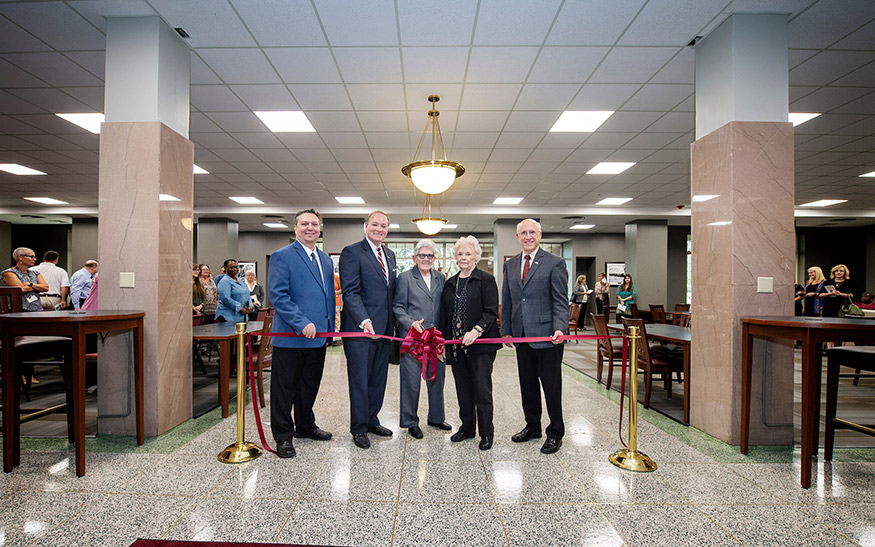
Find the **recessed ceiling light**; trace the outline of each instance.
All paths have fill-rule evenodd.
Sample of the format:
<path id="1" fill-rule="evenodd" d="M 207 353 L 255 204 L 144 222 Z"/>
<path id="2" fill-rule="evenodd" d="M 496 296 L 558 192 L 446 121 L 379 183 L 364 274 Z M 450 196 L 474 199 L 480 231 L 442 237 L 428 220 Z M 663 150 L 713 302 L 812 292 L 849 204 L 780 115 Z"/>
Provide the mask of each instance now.
<path id="1" fill-rule="evenodd" d="M 708 201 L 715 198 L 719 197 L 719 195 L 693 195 L 692 197 L 692 201 L 695 202 L 701 202 Z"/>
<path id="2" fill-rule="evenodd" d="M 875 171 L 873 171 L 871 172 L 859 175 L 859 177 L 875 177 Z"/>
<path id="3" fill-rule="evenodd" d="M 300 111 L 257 111 L 253 113 L 257 115 L 268 128 L 271 132 L 315 132 L 315 129 L 309 121 L 304 113 Z"/>
<path id="4" fill-rule="evenodd" d="M 249 205 L 263 204 L 263 201 L 257 198 L 253 197 L 230 197 L 228 198 L 240 204 Z"/>
<path id="5" fill-rule="evenodd" d="M 268 222 L 267 223 L 263 223 L 263 225 L 270 228 L 279 229 L 284 229 L 290 227 L 284 223 L 280 223 Z"/>
<path id="6" fill-rule="evenodd" d="M 792 123 L 794 128 L 795 127 L 804 123 L 821 115 L 821 113 L 788 113 L 788 121 Z"/>
<path id="7" fill-rule="evenodd" d="M 592 228 L 596 226 L 593 224 L 578 224 L 571 226 L 570 230 L 571 229 L 580 230 L 587 230 Z"/>
<path id="8" fill-rule="evenodd" d="M 624 204 L 633 199 L 634 198 L 606 198 L 595 204 L 598 205 L 620 205 Z"/>
<path id="9" fill-rule="evenodd" d="M 390 224 L 389 227 L 389 229 L 400 229 L 400 225 L 398 224 Z"/>
<path id="10" fill-rule="evenodd" d="M 733 223 L 730 221 L 718 221 L 707 224 L 709 226 L 723 226 L 730 225 Z"/>
<path id="11" fill-rule="evenodd" d="M 493 205 L 518 205 L 524 199 L 521 197 L 499 197 L 494 200 Z"/>
<path id="12" fill-rule="evenodd" d="M 209 172 L 195 164 L 193 166 L 193 174 L 209 174 Z"/>
<path id="13" fill-rule="evenodd" d="M 67 202 L 47 197 L 26 197 L 22 199 L 30 201 L 36 202 L 47 205 L 68 205 L 69 203 Z"/>
<path id="14" fill-rule="evenodd" d="M 457 229 L 459 225 L 455 224 L 444 224 L 442 228 L 442 230 L 451 229 Z"/>
<path id="15" fill-rule="evenodd" d="M 99 134 L 101 125 L 105 121 L 105 117 L 103 113 L 56 113 L 56 115 L 94 134 Z"/>
<path id="16" fill-rule="evenodd" d="M 799 207 L 825 207 L 849 201 L 844 199 L 833 200 L 825 199 L 811 202 L 804 204 L 799 205 Z"/>
<path id="17" fill-rule="evenodd" d="M 335 197 L 339 204 L 365 204 L 364 200 L 360 197 Z"/>
<path id="18" fill-rule="evenodd" d="M 4 171 L 12 174 L 21 175 L 46 175 L 46 173 L 39 171 L 17 164 L 0 164 L 0 171 Z"/>
<path id="19" fill-rule="evenodd" d="M 633 166 L 636 162 L 601 162 L 594 167 L 585 174 L 619 174 Z"/>
<path id="20" fill-rule="evenodd" d="M 159 194 L 159 201 L 181 201 L 180 199 L 168 194 Z"/>
<path id="21" fill-rule="evenodd" d="M 552 132 L 595 132 L 615 111 L 565 111 L 554 124 L 549 131 Z"/>

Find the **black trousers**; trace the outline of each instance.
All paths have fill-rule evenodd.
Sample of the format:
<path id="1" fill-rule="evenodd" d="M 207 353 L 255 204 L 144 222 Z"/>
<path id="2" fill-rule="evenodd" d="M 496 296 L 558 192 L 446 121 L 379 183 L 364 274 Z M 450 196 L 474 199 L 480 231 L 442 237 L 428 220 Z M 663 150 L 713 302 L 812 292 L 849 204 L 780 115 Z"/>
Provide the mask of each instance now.
<path id="1" fill-rule="evenodd" d="M 286 348 L 274 346 L 270 386 L 271 408 L 271 428 L 275 441 L 279 443 L 292 438 L 295 432 L 310 432 L 316 428 L 315 417 L 313 408 L 323 375 L 326 348 L 325 344 L 319 348 Z M 294 419 L 291 417 L 294 410 Z"/>
<path id="2" fill-rule="evenodd" d="M 541 431 L 541 388 L 543 388 L 546 405 L 550 423 L 546 429 L 547 436 L 561 439 L 565 432 L 564 422 L 562 414 L 562 388 L 561 365 L 565 345 L 559 344 L 549 348 L 535 349 L 528 344 L 516 344 L 517 361 L 523 410 L 527 428 Z"/>
<path id="3" fill-rule="evenodd" d="M 472 435 L 479 429 L 481 438 L 494 435 L 493 418 L 492 372 L 496 352 L 466 355 L 459 350 L 451 364 L 455 383 L 459 409 L 459 416 L 462 423 L 459 430 Z"/>
<path id="4" fill-rule="evenodd" d="M 599 315 L 603 314 L 604 309 L 604 305 L 602 300 L 601 298 L 597 298 L 595 299 L 596 309 L 596 314 L 600 314 Z"/>

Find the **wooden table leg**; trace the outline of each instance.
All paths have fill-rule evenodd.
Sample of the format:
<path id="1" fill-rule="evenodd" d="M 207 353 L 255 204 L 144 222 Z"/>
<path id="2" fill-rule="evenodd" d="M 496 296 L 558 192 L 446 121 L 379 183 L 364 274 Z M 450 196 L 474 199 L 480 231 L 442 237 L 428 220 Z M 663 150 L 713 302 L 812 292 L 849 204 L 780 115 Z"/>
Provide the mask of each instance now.
<path id="1" fill-rule="evenodd" d="M 690 422 L 690 354 L 691 352 L 690 343 L 683 343 L 683 374 L 684 382 L 683 384 L 684 400 L 683 406 L 684 422 L 688 426 Z"/>
<path id="2" fill-rule="evenodd" d="M 820 352 L 820 344 L 816 343 L 811 331 L 806 329 L 803 335 L 801 353 L 802 353 L 801 420 L 801 474 L 800 483 L 803 488 L 809 488 L 811 483 L 811 474 L 812 458 L 816 451 L 816 445 L 818 436 L 819 416 L 820 361 L 818 353 Z"/>
<path id="3" fill-rule="evenodd" d="M 231 341 L 226 339 L 219 340 L 220 351 L 219 368 L 219 401 L 223 418 L 229 417 L 229 400 L 230 364 Z"/>
<path id="4" fill-rule="evenodd" d="M 742 454 L 748 454 L 749 446 L 751 381 L 752 342 L 749 325 L 743 322 L 742 339 L 742 368 L 741 389 L 740 450 Z"/>
<path id="5" fill-rule="evenodd" d="M 142 317 L 137 319 L 137 325 L 133 334 L 134 342 L 135 376 L 136 406 L 136 441 L 138 446 L 144 444 L 144 321 Z"/>
<path id="6" fill-rule="evenodd" d="M 5 472 L 11 472 L 13 468 L 14 452 L 20 451 L 20 447 L 15 447 L 14 438 L 14 424 L 18 423 L 18 408 L 14 401 L 14 393 L 17 388 L 15 382 L 21 380 L 15 370 L 14 359 L 14 339 L 8 334 L 8 329 L 4 324 L 2 328 L 3 358 L 3 374 L 2 383 L 3 411 L 3 467 Z"/>
<path id="7" fill-rule="evenodd" d="M 73 404 L 73 413 L 76 475 L 80 477 L 85 475 L 85 383 L 84 379 L 85 373 L 85 333 L 78 324 L 76 330 L 72 337 L 72 354 L 73 360 L 72 364 Z"/>

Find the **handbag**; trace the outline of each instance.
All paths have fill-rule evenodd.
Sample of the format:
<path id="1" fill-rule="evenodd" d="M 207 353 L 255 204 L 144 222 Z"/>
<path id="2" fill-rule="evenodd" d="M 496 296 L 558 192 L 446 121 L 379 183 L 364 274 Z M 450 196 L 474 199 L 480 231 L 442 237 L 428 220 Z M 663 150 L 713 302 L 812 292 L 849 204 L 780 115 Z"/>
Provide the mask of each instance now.
<path id="1" fill-rule="evenodd" d="M 839 310 L 838 315 L 839 317 L 852 316 L 865 316 L 864 312 L 854 303 L 850 297 L 846 297 L 846 300 Z"/>

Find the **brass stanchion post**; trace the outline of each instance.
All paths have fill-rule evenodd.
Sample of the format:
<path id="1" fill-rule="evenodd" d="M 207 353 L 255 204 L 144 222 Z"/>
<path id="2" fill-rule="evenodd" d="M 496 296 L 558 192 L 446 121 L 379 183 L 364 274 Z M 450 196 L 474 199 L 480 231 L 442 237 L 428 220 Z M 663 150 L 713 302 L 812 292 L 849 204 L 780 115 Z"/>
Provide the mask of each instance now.
<path id="1" fill-rule="evenodd" d="M 629 439 L 628 448 L 619 450 L 609 456 L 609 461 L 620 468 L 638 472 L 651 472 L 657 469 L 656 463 L 645 454 L 637 450 L 637 380 L 638 376 L 637 345 L 640 338 L 638 327 L 629 327 L 629 336 L 631 349 L 630 368 L 629 426 L 628 433 Z"/>
<path id="2" fill-rule="evenodd" d="M 244 441 L 244 427 L 245 419 L 244 412 L 246 396 L 245 385 L 245 344 L 246 322 L 236 324 L 237 348 L 237 427 L 236 442 L 223 450 L 218 456 L 218 460 L 224 463 L 241 463 L 255 459 L 261 455 L 262 450 L 253 443 Z M 223 377 L 219 381 L 226 381 Z"/>

